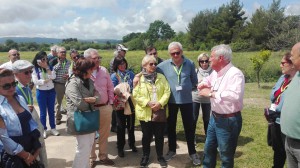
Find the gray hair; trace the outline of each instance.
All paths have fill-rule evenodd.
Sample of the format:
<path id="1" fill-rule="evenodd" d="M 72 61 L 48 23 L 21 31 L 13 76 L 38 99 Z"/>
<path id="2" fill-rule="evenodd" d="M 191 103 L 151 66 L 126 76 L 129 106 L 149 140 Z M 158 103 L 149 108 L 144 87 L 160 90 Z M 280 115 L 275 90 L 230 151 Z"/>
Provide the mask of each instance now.
<path id="1" fill-rule="evenodd" d="M 149 63 L 151 61 L 152 61 L 156 62 L 156 58 L 154 56 L 150 55 L 145 55 L 142 61 L 142 67 L 143 67 Z"/>
<path id="2" fill-rule="evenodd" d="M 96 49 L 92 48 L 88 48 L 88 49 L 84 51 L 84 57 L 87 58 L 91 57 L 91 54 L 94 53 L 98 53 L 98 51 Z"/>
<path id="3" fill-rule="evenodd" d="M 56 51 L 57 52 L 62 51 L 60 50 L 65 50 L 66 52 L 66 48 L 61 46 L 57 46 Z"/>
<path id="4" fill-rule="evenodd" d="M 182 45 L 181 43 L 177 42 L 171 42 L 168 47 L 168 50 L 169 52 L 171 48 L 175 47 L 175 46 L 180 48 L 181 52 L 183 50 Z"/>
<path id="5" fill-rule="evenodd" d="M 204 57 L 207 57 L 209 60 L 209 55 L 206 53 L 201 53 L 197 58 L 198 63 L 200 60 L 201 59 Z"/>
<path id="6" fill-rule="evenodd" d="M 216 57 L 218 57 L 222 55 L 223 57 L 224 55 L 225 60 L 226 60 L 230 62 L 232 58 L 232 51 L 229 45 L 221 44 L 220 45 L 214 46 L 211 50 L 211 52 L 214 52 Z"/>
<path id="7" fill-rule="evenodd" d="M 56 51 L 57 53 L 57 48 L 60 46 L 54 45 L 50 47 L 50 51 Z"/>

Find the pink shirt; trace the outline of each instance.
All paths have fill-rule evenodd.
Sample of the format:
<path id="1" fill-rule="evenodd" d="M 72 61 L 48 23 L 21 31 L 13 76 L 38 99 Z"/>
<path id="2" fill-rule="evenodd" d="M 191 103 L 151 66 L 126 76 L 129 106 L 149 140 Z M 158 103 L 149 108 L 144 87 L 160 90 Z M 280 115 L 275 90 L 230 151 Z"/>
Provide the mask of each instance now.
<path id="1" fill-rule="evenodd" d="M 208 77 L 204 78 L 203 82 L 201 83 L 207 83 L 211 88 L 211 90 L 215 92 L 215 98 L 211 98 L 211 109 L 217 113 L 222 114 L 227 114 L 232 113 L 243 110 L 243 103 L 244 89 L 245 81 L 243 73 L 237 68 L 235 67 L 230 63 L 223 68 L 223 69 L 218 72 L 214 71 Z"/>
<path id="2" fill-rule="evenodd" d="M 113 104 L 114 92 L 114 87 L 111 80 L 110 76 L 106 68 L 102 66 L 98 66 L 100 67 L 92 74 L 91 78 L 94 82 L 94 86 L 97 92 L 95 94 L 97 97 L 98 95 L 100 100 L 96 103 L 99 104 Z"/>

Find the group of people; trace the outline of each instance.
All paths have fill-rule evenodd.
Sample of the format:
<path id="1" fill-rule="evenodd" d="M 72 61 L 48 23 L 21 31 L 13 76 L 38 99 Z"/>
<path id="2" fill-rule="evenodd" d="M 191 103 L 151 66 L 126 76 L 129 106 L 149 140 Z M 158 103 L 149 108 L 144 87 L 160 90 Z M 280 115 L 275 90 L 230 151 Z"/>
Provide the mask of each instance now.
<path id="1" fill-rule="evenodd" d="M 300 109 L 298 101 L 300 99 L 299 94 L 299 90 L 300 52 L 300 43 L 298 42 L 293 46 L 291 51 L 284 54 L 281 60 L 280 65 L 282 72 L 282 74 L 272 89 L 270 96 L 271 106 L 265 109 L 265 115 L 268 122 L 268 145 L 270 145 L 274 151 L 273 156 L 273 167 L 283 168 L 287 159 L 287 167 L 290 168 L 299 167 L 300 163 L 300 154 L 299 150 L 300 140 L 300 135 L 299 128 L 300 124 L 298 120 Z"/>
<path id="2" fill-rule="evenodd" d="M 38 52 L 31 63 L 25 60 L 21 60 L 19 52 L 13 49 L 8 52 L 10 61 L 0 66 L 0 139 L 2 144 L 1 163 L 2 167 L 11 167 L 15 165 L 19 167 L 37 166 L 42 163 L 47 168 L 47 158 L 44 140 L 47 136 L 47 114 L 49 119 L 50 133 L 56 136 L 60 134 L 56 129 L 56 125 L 62 124 L 63 98 L 66 97 L 67 122 L 67 133 L 76 136 L 76 151 L 72 168 L 83 168 L 94 167 L 98 156 L 101 164 L 112 166 L 115 164 L 108 156 L 107 148 L 110 131 L 117 132 L 117 148 L 119 157 L 125 157 L 124 149 L 126 129 L 128 134 L 128 144 L 132 152 L 136 152 L 134 129 L 136 118 L 140 123 L 143 135 L 142 140 L 143 154 L 140 164 L 144 168 L 150 163 L 150 144 L 155 136 L 155 145 L 158 163 L 163 167 L 167 167 L 167 162 L 176 156 L 177 138 L 176 128 L 178 113 L 180 109 L 189 156 L 195 166 L 201 164 L 201 160 L 195 148 L 196 129 L 200 106 L 202 111 L 203 123 L 206 137 L 202 167 L 216 167 L 216 157 L 219 152 L 222 167 L 234 167 L 234 155 L 236 150 L 238 138 L 242 127 L 242 118 L 243 100 L 245 80 L 242 72 L 231 63 L 232 53 L 230 46 L 222 44 L 213 47 L 210 56 L 202 52 L 197 59 L 199 67 L 195 67 L 193 61 L 184 56 L 182 45 L 178 42 L 171 42 L 167 48 L 171 59 L 163 60 L 159 57 L 155 47 L 148 47 L 141 63 L 141 72 L 137 74 L 128 69 L 128 63 L 125 56 L 128 49 L 122 44 L 118 44 L 111 63 L 110 71 L 101 65 L 102 58 L 96 49 L 89 48 L 81 55 L 75 50 L 71 50 L 70 55 L 71 61 L 66 58 L 66 48 L 56 45 L 51 47 L 51 53 L 47 55 L 44 51 Z M 290 53 L 285 54 L 281 61 L 282 75 L 271 92 L 271 106 L 266 113 L 269 124 L 269 139 L 274 151 L 274 167 L 283 167 L 286 155 L 288 159 L 288 166 L 292 167 L 298 164 L 299 156 L 297 149 L 300 137 L 297 119 L 299 108 L 295 98 L 299 97 L 297 88 L 300 66 L 300 43 L 297 43 Z M 75 129 L 74 114 L 77 110 L 82 111 L 100 110 L 99 131 L 80 132 Z M 33 105 L 32 85 L 36 85 L 36 98 L 40 111 L 39 117 Z M 166 131 L 168 138 L 168 152 L 163 155 L 164 135 Z M 98 142 L 99 151 L 97 156 L 95 147 Z M 272 110 L 276 113 L 271 115 Z"/>

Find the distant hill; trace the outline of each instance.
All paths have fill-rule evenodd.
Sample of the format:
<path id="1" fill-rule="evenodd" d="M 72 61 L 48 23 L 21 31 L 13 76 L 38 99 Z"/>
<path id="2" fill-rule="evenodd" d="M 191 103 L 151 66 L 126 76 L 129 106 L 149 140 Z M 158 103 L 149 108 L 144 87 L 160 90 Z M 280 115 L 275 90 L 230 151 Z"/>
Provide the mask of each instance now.
<path id="1" fill-rule="evenodd" d="M 10 39 L 18 43 L 33 42 L 35 42 L 39 44 L 43 43 L 50 44 L 57 44 L 62 42 L 62 39 L 50 38 L 32 37 L 34 38 L 28 37 L 0 37 L 0 43 L 5 43 L 6 40 Z M 96 39 L 84 40 L 78 39 L 79 41 L 86 42 L 107 43 L 105 42 L 109 41 L 111 43 L 120 43 L 121 41 L 122 40 L 108 39 Z"/>

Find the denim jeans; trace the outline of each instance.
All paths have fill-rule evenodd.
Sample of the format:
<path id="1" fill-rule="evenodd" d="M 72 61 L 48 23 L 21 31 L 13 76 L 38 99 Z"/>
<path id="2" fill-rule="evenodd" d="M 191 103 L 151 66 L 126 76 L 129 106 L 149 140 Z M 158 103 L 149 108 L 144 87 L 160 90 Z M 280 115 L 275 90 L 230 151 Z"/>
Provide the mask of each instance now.
<path id="1" fill-rule="evenodd" d="M 38 104 L 40 111 L 40 120 L 43 126 L 44 126 L 44 130 L 47 130 L 47 126 L 46 122 L 47 114 L 48 112 L 49 122 L 51 129 L 55 129 L 56 128 L 55 121 L 55 114 L 54 110 L 56 93 L 54 87 L 53 89 L 47 90 L 42 90 L 36 89 L 36 96 Z"/>
<path id="2" fill-rule="evenodd" d="M 235 116 L 226 118 L 216 117 L 212 114 L 212 115 L 209 122 L 205 144 L 204 153 L 203 167 L 206 168 L 212 168 L 216 167 L 217 148 L 219 148 L 220 158 L 222 162 L 221 167 L 224 168 L 233 168 L 234 166 L 234 156 L 237 145 L 238 136 L 239 136 L 242 126 L 242 118 L 240 113 Z"/>

